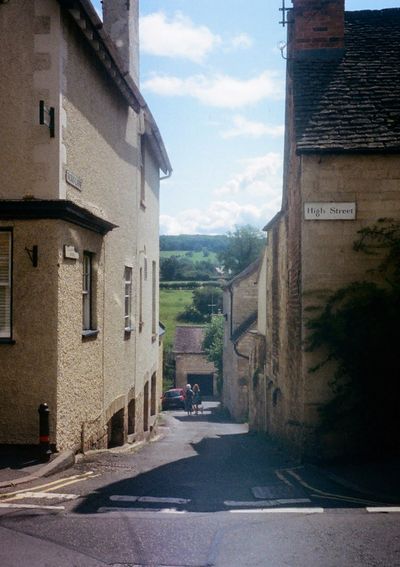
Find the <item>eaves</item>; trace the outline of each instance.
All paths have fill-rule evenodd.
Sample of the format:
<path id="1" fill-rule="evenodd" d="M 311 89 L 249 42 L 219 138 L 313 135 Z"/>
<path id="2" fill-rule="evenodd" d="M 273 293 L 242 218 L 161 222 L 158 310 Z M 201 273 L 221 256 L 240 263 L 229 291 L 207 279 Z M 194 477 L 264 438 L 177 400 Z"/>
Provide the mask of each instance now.
<path id="1" fill-rule="evenodd" d="M 71 16 L 107 73 L 129 105 L 136 113 L 143 112 L 145 117 L 146 131 L 151 140 L 151 146 L 157 158 L 161 170 L 166 174 L 171 174 L 172 168 L 160 132 L 148 106 L 138 87 L 125 67 L 111 39 L 103 28 L 103 23 L 94 8 L 90 0 L 58 0 L 59 3 Z"/>

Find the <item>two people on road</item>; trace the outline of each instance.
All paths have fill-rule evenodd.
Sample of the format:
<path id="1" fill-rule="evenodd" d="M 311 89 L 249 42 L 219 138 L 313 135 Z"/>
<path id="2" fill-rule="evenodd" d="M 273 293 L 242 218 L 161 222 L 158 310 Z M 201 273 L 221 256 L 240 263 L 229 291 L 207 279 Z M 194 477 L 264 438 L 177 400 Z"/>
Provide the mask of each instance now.
<path id="1" fill-rule="evenodd" d="M 185 391 L 185 410 L 189 416 L 192 414 L 194 408 L 195 413 L 198 414 L 201 403 L 201 395 L 199 386 L 196 383 L 192 388 L 190 384 L 187 384 Z"/>

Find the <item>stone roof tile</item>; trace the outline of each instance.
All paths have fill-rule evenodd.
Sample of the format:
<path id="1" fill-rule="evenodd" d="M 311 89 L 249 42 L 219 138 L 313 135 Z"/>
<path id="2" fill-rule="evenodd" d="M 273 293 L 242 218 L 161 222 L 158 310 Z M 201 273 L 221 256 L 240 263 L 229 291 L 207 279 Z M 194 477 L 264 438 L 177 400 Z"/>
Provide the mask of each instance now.
<path id="1" fill-rule="evenodd" d="M 345 12 L 345 53 L 342 59 L 334 61 L 296 60 L 293 64 L 294 97 L 297 151 L 301 153 L 320 151 L 400 151 L 400 8 L 380 10 L 353 12 Z"/>

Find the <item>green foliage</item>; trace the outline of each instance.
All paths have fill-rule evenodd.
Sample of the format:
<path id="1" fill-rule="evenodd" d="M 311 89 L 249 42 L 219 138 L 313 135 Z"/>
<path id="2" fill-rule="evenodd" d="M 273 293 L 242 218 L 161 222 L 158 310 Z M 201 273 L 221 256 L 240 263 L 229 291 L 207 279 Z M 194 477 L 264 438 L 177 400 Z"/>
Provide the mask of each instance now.
<path id="1" fill-rule="evenodd" d="M 160 251 L 188 251 L 199 252 L 205 249 L 211 252 L 219 252 L 225 248 L 227 239 L 226 235 L 160 235 Z"/>
<path id="2" fill-rule="evenodd" d="M 400 361 L 397 351 L 400 341 L 400 223 L 386 219 L 372 227 L 361 230 L 359 239 L 353 247 L 357 250 L 379 255 L 374 276 L 378 283 L 371 281 L 354 282 L 333 294 L 319 313 L 308 321 L 307 326 L 310 332 L 306 346 L 309 351 L 323 349 L 326 354 L 324 359 L 310 370 L 314 372 L 331 361 L 335 361 L 335 371 L 331 385 L 335 397 L 321 409 L 322 429 L 326 431 L 349 431 L 360 443 L 367 442 L 371 446 L 384 448 L 384 440 L 394 428 L 398 430 L 398 412 Z"/>
<path id="3" fill-rule="evenodd" d="M 265 234 L 258 229 L 249 225 L 240 227 L 236 227 L 234 232 L 228 233 L 227 237 L 228 241 L 226 249 L 218 254 L 218 259 L 224 267 L 226 271 L 230 273 L 234 276 L 242 271 L 249 265 L 260 257 L 262 251 L 265 245 Z"/>
<path id="4" fill-rule="evenodd" d="M 224 317 L 221 315 L 216 315 L 212 317 L 210 322 L 206 325 L 204 340 L 202 345 L 209 361 L 214 363 L 217 373 L 217 389 L 220 394 L 222 390 L 223 366 L 223 354 L 224 332 Z"/>
<path id="5" fill-rule="evenodd" d="M 182 313 L 178 315 L 178 320 L 186 322 L 201 323 L 209 321 L 212 314 L 217 312 L 222 309 L 222 290 L 218 287 L 201 287 L 194 290 L 193 295 L 192 304 L 185 309 Z"/>
<path id="6" fill-rule="evenodd" d="M 192 298 L 192 291 L 187 289 L 181 290 L 177 289 L 169 290 L 160 289 L 160 319 L 166 327 L 166 332 L 164 336 L 164 347 L 167 348 L 172 346 L 175 333 L 175 329 L 177 324 L 177 315 L 184 310 L 187 306 L 191 304 Z"/>

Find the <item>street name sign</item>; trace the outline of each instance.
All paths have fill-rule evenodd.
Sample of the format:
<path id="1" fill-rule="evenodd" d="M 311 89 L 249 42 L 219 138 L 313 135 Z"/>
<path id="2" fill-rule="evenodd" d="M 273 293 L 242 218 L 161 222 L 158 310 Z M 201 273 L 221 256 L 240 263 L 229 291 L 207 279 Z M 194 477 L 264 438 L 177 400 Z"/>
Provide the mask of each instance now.
<path id="1" fill-rule="evenodd" d="M 356 217 L 356 203 L 352 202 L 309 202 L 304 204 L 304 220 L 354 220 Z"/>

